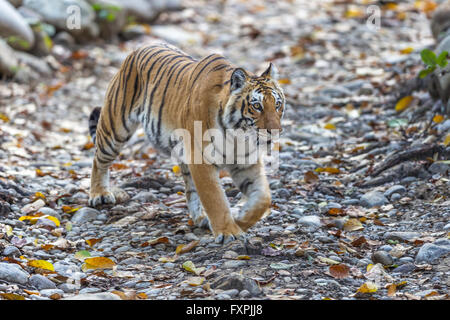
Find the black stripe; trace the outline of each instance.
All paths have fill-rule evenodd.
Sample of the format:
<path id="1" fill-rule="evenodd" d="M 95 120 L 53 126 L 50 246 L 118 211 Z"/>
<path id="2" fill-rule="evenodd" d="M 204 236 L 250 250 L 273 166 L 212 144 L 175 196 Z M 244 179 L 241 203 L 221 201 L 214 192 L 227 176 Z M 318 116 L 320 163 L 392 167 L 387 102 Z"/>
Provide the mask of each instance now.
<path id="1" fill-rule="evenodd" d="M 157 134 L 156 135 L 156 143 L 159 144 L 159 140 L 161 128 L 162 110 L 163 110 L 166 94 L 171 80 L 175 70 L 177 70 L 173 68 L 177 66 L 184 60 L 181 60 L 172 65 L 172 66 L 169 70 L 167 76 L 169 77 L 166 83 L 166 85 L 161 99 L 161 103 L 158 112 Z"/>
<path id="2" fill-rule="evenodd" d="M 176 85 L 176 84 L 178 80 L 178 78 L 183 70 L 185 70 L 185 68 L 191 65 L 192 65 L 193 62 L 189 62 L 180 69 L 175 79 L 174 85 Z M 180 82 L 178 86 L 179 89 L 182 83 L 181 79 L 183 78 L 180 78 Z"/>

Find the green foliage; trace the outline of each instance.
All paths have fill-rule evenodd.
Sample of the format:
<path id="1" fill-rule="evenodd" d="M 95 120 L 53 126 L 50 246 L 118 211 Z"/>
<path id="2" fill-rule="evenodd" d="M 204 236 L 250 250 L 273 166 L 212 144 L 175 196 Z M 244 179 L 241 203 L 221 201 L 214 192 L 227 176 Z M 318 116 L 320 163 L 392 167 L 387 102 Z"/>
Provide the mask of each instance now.
<path id="1" fill-rule="evenodd" d="M 437 55 L 432 51 L 428 49 L 425 49 L 421 51 L 421 56 L 422 60 L 427 67 L 426 69 L 420 71 L 419 76 L 420 78 L 424 78 L 436 70 L 437 67 L 444 68 L 447 66 L 448 62 L 447 58 L 448 56 L 448 52 L 446 51 L 441 52 L 438 57 Z"/>
<path id="2" fill-rule="evenodd" d="M 30 48 L 30 43 L 27 41 L 19 37 L 15 36 L 9 36 L 6 40 L 8 44 L 13 45 L 18 45 L 24 49 L 26 50 Z"/>
<path id="3" fill-rule="evenodd" d="M 115 21 L 117 12 L 118 12 L 122 9 L 120 7 L 112 5 L 98 3 L 94 3 L 93 5 L 92 3 L 92 8 L 96 11 L 97 15 L 100 19 L 107 20 L 108 22 L 112 22 Z"/>

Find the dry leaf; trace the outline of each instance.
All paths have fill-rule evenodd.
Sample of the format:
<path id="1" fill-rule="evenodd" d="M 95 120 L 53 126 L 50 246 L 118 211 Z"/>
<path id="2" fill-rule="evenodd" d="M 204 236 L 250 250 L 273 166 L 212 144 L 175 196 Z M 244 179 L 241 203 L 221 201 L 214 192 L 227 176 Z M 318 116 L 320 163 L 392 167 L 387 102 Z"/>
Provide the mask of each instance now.
<path id="1" fill-rule="evenodd" d="M 349 218 L 344 224 L 343 229 L 346 231 L 354 231 L 363 230 L 364 228 L 362 224 L 359 220 L 354 218 Z"/>
<path id="2" fill-rule="evenodd" d="M 115 262 L 108 258 L 104 257 L 94 257 L 92 258 L 87 258 L 84 260 L 84 264 L 82 266 L 82 270 L 85 271 L 91 269 L 109 269 L 115 266 Z"/>
<path id="3" fill-rule="evenodd" d="M 336 130 L 336 126 L 334 124 L 328 123 L 326 125 L 325 123 L 324 129 L 331 130 Z"/>
<path id="4" fill-rule="evenodd" d="M 365 282 L 364 284 L 360 286 L 360 287 L 357 291 L 357 292 L 364 293 L 373 293 L 377 292 L 378 288 L 376 284 L 372 282 Z"/>
<path id="5" fill-rule="evenodd" d="M 197 246 L 199 242 L 198 240 L 193 240 L 195 241 L 192 241 L 188 244 L 186 245 L 182 244 L 178 246 L 177 245 L 176 251 L 176 255 L 186 253 L 190 251 Z"/>
<path id="6" fill-rule="evenodd" d="M 338 265 L 333 265 L 329 267 L 329 271 L 330 273 L 334 278 L 341 279 L 348 277 L 349 275 L 350 268 L 346 265 L 344 264 L 336 264 Z"/>
<path id="7" fill-rule="evenodd" d="M 341 171 L 337 168 L 331 167 L 319 167 L 314 170 L 317 172 L 326 172 L 332 174 L 339 174 L 340 172 Z"/>
<path id="8" fill-rule="evenodd" d="M 102 241 L 103 238 L 93 238 L 85 240 L 87 244 L 91 247 L 92 247 L 97 243 L 101 241 Z"/>
<path id="9" fill-rule="evenodd" d="M 307 171 L 304 175 L 304 181 L 309 184 L 315 182 L 319 180 L 319 178 L 315 173 L 311 171 Z"/>
<path id="10" fill-rule="evenodd" d="M 54 268 L 53 264 L 47 261 L 43 260 L 29 260 L 27 264 L 32 267 L 38 268 L 51 271 L 55 271 Z"/>
<path id="11" fill-rule="evenodd" d="M 18 294 L 12 293 L 0 293 L 0 296 L 4 298 L 4 299 L 11 300 L 25 300 L 25 297 L 22 296 Z"/>
<path id="12" fill-rule="evenodd" d="M 437 115 L 433 117 L 433 122 L 437 123 L 441 123 L 444 119 L 445 118 L 441 115 Z"/>
<path id="13" fill-rule="evenodd" d="M 203 277 L 191 277 L 187 279 L 187 283 L 191 286 L 198 286 L 203 284 L 205 280 L 205 278 Z"/>
<path id="14" fill-rule="evenodd" d="M 410 105 L 413 100 L 413 97 L 411 96 L 408 96 L 404 97 L 398 101 L 395 107 L 395 110 L 398 112 L 400 112 L 404 110 Z"/>

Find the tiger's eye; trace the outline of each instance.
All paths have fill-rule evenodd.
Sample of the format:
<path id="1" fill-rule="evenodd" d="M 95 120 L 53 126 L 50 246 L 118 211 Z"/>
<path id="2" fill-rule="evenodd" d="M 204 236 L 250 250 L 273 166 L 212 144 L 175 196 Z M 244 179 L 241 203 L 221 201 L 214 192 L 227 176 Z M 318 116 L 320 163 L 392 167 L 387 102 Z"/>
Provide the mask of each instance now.
<path id="1" fill-rule="evenodd" d="M 262 105 L 259 103 L 254 103 L 252 106 L 255 110 L 260 111 L 262 111 Z"/>

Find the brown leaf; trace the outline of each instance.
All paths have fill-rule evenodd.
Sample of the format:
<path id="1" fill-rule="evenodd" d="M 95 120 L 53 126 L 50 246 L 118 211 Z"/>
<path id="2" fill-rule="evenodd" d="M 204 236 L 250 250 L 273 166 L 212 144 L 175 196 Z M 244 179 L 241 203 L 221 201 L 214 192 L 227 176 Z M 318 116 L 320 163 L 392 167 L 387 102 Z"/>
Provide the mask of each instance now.
<path id="1" fill-rule="evenodd" d="M 349 275 L 350 268 L 347 265 L 343 264 L 339 264 L 335 265 L 331 265 L 329 268 L 329 271 L 330 273 L 334 278 L 341 279 L 348 277 Z"/>
<path id="2" fill-rule="evenodd" d="M 198 240 L 193 240 L 195 241 L 191 241 L 189 244 L 185 245 L 184 244 L 177 246 L 176 250 L 176 254 L 181 254 L 186 253 L 190 251 L 197 246 L 199 242 Z"/>
<path id="3" fill-rule="evenodd" d="M 315 173 L 311 171 L 307 171 L 304 175 L 304 181 L 309 184 L 315 182 L 319 180 L 319 178 Z"/>

